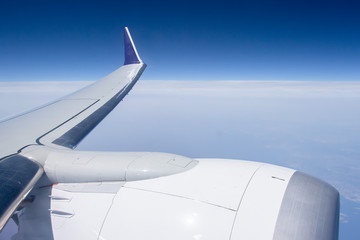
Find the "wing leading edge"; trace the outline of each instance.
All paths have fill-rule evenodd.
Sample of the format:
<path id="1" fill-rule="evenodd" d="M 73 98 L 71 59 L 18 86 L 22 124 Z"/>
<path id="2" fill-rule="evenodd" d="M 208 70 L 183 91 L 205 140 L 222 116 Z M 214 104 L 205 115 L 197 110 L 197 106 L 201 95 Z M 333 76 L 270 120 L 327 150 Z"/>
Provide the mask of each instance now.
<path id="1" fill-rule="evenodd" d="M 79 143 L 98 123 L 102 121 L 129 92 L 140 77 L 146 66 L 141 60 L 133 42 L 128 28 L 125 28 L 124 33 L 125 64 L 104 78 L 83 89 L 49 104 L 43 106 L 28 112 L 0 122 L 0 141 L 2 145 L 0 149 L 0 172 L 1 176 L 0 189 L 0 231 L 8 220 L 11 215 L 26 196 L 43 173 L 43 168 L 38 164 L 18 155 L 25 148 L 32 145 L 43 145 L 58 148 L 75 148 Z"/>

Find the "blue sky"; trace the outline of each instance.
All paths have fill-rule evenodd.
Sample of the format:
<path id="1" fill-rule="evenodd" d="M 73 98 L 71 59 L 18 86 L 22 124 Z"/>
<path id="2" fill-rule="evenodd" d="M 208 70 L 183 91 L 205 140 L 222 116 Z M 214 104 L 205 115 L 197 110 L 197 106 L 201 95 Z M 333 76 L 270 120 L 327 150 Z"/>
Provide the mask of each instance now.
<path id="1" fill-rule="evenodd" d="M 355 81 L 360 80 L 360 18 L 358 1 L 222 1 L 93 1 L 12 1 L 0 3 L 0 81 L 67 80 L 97 80 L 118 67 L 123 61 L 122 31 L 124 26 L 129 27 L 142 59 L 149 65 L 142 79 L 159 80 L 306 80 Z"/>

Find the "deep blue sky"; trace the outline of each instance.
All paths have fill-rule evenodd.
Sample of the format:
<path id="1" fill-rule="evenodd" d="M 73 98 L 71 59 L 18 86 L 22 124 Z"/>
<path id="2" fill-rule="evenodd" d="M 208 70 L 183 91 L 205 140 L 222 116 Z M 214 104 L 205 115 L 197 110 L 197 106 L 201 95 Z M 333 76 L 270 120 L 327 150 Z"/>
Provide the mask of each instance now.
<path id="1" fill-rule="evenodd" d="M 194 1 L 130 1 L 13 1 L 0 3 L 0 81 L 63 80 L 96 80 L 114 70 L 123 63 L 123 52 L 122 33 L 124 25 L 129 27 L 141 57 L 149 66 L 141 79 L 210 80 L 328 80 L 348 81 L 360 80 L 360 4 L 355 1 L 255 1 Z"/>

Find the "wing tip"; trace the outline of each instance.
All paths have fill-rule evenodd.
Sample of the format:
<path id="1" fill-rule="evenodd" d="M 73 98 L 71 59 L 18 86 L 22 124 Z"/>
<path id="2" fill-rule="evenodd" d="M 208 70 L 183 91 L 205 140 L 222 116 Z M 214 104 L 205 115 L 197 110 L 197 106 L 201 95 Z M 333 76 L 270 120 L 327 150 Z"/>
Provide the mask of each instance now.
<path id="1" fill-rule="evenodd" d="M 125 60 L 124 65 L 135 64 L 143 63 L 139 56 L 134 43 L 133 41 L 130 33 L 128 27 L 125 27 L 124 30 L 124 42 L 125 56 Z"/>

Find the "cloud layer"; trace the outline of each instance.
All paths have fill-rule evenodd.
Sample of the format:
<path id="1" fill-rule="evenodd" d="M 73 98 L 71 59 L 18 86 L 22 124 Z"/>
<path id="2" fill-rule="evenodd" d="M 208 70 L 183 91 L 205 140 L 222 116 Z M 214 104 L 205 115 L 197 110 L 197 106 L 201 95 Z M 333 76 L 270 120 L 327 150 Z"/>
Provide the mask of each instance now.
<path id="1" fill-rule="evenodd" d="M 342 225 L 351 226 L 359 221 L 360 191 L 360 158 L 360 111 L 360 82 L 308 82 L 260 81 L 148 81 L 144 80 L 139 82 L 125 99 L 79 146 L 79 150 L 125 151 L 153 151 L 170 152 L 191 157 L 209 157 L 242 159 L 265 162 L 290 167 L 312 174 L 333 184 L 342 194 Z M 42 104 L 80 88 L 90 82 L 33 82 L 29 83 L 0 83 L 0 100 L 7 104 L 1 104 L 0 117 Z M 354 227 L 350 230 L 356 233 L 358 229 Z"/>

